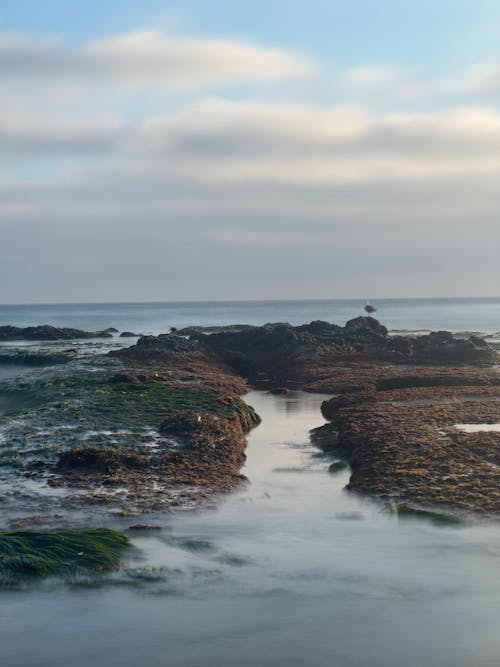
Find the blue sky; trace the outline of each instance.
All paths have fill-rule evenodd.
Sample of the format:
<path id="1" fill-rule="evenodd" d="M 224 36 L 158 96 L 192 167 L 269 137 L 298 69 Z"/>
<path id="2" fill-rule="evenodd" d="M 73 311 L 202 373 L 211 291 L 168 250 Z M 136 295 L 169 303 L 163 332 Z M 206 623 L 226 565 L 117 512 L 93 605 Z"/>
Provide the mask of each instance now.
<path id="1" fill-rule="evenodd" d="M 420 0 L 416 2 L 401 0 L 353 0 L 349 2 L 330 0 L 313 1 L 287 0 L 236 2 L 229 0 L 209 0 L 178 2 L 167 2 L 163 0 L 109 0 L 105 2 L 93 0 L 17 0 L 3 3 L 0 9 L 0 25 L 3 30 L 42 36 L 51 35 L 62 39 L 69 44 L 145 27 L 157 26 L 176 32 L 200 35 L 239 36 L 314 53 L 324 61 L 339 64 L 357 64 L 369 61 L 383 62 L 396 60 L 405 65 L 417 67 L 430 72 L 500 55 L 498 32 L 500 17 L 500 4 L 494 0 Z"/>
<path id="2" fill-rule="evenodd" d="M 224 0 L 174 2 L 118 0 L 18 1 L 0 6 L 0 302 L 185 299 L 365 297 L 368 284 L 371 297 L 492 295 L 496 293 L 500 162 L 500 3 L 491 1 L 431 0 L 229 2 Z"/>

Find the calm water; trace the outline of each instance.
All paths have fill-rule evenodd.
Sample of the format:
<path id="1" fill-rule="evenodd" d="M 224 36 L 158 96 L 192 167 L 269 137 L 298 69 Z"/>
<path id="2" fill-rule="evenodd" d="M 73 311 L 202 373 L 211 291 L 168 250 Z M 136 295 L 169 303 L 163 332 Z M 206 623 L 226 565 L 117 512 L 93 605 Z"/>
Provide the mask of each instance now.
<path id="1" fill-rule="evenodd" d="M 166 667 L 332 667 L 473 667 L 497 666 L 500 661 L 500 531 L 497 524 L 473 524 L 460 528 L 445 528 L 414 521 L 399 521 L 368 500 L 361 500 L 343 491 L 349 473 L 328 474 L 330 460 L 310 445 L 308 430 L 322 423 L 319 407 L 324 396 L 297 393 L 285 398 L 252 391 L 247 398 L 264 420 L 249 436 L 248 460 L 244 471 L 251 484 L 240 492 L 228 496 L 211 510 L 156 517 L 150 521 L 163 526 L 163 532 L 133 537 L 139 552 L 130 556 L 129 569 L 96 588 L 51 583 L 35 591 L 0 593 L 0 665 L 7 667 Z M 161 304 L 36 307 L 1 307 L 0 322 L 24 325 L 44 322 L 90 329 L 111 326 L 139 331 L 163 331 L 174 325 L 288 320 L 296 323 L 322 318 L 341 323 L 359 313 L 364 303 L 343 301 L 236 304 Z M 438 328 L 495 332 L 500 330 L 500 300 L 466 301 L 395 301 L 378 303 L 380 319 L 393 328 L 411 329 Z M 107 525 L 123 528 L 123 520 L 110 518 Z"/>
<path id="2" fill-rule="evenodd" d="M 96 330 L 112 326 L 120 330 L 129 330 L 139 333 L 157 333 L 167 331 L 171 326 L 180 327 L 191 325 L 213 325 L 233 323 L 263 324 L 267 322 L 287 321 L 293 324 L 301 324 L 317 319 L 343 324 L 349 319 L 363 313 L 365 302 L 358 300 L 333 300 L 329 301 L 288 301 L 173 303 L 76 304 L 23 306 L 0 306 L 0 326 L 8 324 L 23 326 L 46 324 Z M 380 300 L 374 303 L 378 309 L 377 316 L 389 329 L 421 330 L 445 328 L 454 331 L 500 332 L 500 298 L 490 299 L 400 299 Z"/>

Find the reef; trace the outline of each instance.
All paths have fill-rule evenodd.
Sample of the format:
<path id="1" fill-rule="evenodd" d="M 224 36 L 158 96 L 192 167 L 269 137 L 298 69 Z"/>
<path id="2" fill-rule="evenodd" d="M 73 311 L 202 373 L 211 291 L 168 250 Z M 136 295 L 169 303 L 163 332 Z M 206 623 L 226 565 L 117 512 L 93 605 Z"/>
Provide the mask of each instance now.
<path id="1" fill-rule="evenodd" d="M 477 336 L 458 337 L 446 331 L 420 336 L 393 336 L 373 317 L 358 317 L 342 327 L 321 321 L 295 327 L 285 323 L 184 329 L 156 336 L 141 336 L 135 344 L 105 354 L 40 346 L 4 348 L 0 362 L 34 366 L 31 373 L 4 380 L 1 387 L 0 482 L 6 490 L 1 499 L 8 530 L 118 526 L 146 526 L 132 517 L 161 512 L 210 506 L 214 499 L 246 482 L 240 471 L 245 458 L 246 435 L 260 419 L 242 399 L 250 384 L 281 396 L 297 389 L 331 395 L 321 410 L 329 423 L 311 433 L 315 445 L 334 454 L 328 473 L 334 475 L 350 466 L 349 490 L 376 498 L 403 517 L 435 516 L 442 523 L 448 510 L 493 516 L 500 515 L 500 433 L 494 431 L 470 433 L 461 430 L 459 424 L 497 424 L 500 420 L 500 357 L 495 349 Z M 68 336 L 83 337 L 76 330 L 58 329 L 49 334 Z M 47 327 L 33 327 L 25 336 L 47 336 Z M 4 544 L 29 544 L 4 533 Z M 12 334 L 12 327 L 2 327 L 4 337 Z M 7 567 L 1 551 L 0 564 Z"/>
<path id="2" fill-rule="evenodd" d="M 500 358 L 496 350 L 475 334 L 463 339 L 443 330 L 419 336 L 391 336 L 383 325 L 372 317 L 357 317 L 342 327 L 321 321 L 295 327 L 285 323 L 268 324 L 261 327 L 239 325 L 207 329 L 193 327 L 156 337 L 141 337 L 135 347 L 113 353 L 123 359 L 135 359 L 153 365 L 175 359 L 180 366 L 202 359 L 248 379 L 253 385 L 281 395 L 293 388 L 335 394 L 323 407 L 323 415 L 332 422 L 322 436 L 314 434 L 319 446 L 333 448 L 350 465 L 352 473 L 348 489 L 380 498 L 408 514 L 436 507 L 492 514 L 500 513 L 498 433 L 463 434 L 454 425 L 467 422 L 492 424 L 499 421 L 500 379 L 497 369 Z M 342 469 L 342 462 L 333 466 L 331 473 Z"/>
<path id="3" fill-rule="evenodd" d="M 500 375 L 493 369 L 480 375 L 472 370 L 463 369 L 447 376 L 438 371 L 436 375 L 404 375 L 376 379 L 378 373 L 372 369 L 375 389 L 361 384 L 326 401 L 322 407 L 323 415 L 332 423 L 321 433 L 315 433 L 319 446 L 332 448 L 349 463 L 352 473 L 348 487 L 352 491 L 375 496 L 396 506 L 402 503 L 424 508 L 437 507 L 479 514 L 500 515 L 500 431 L 479 431 L 472 433 L 461 431 L 460 424 L 474 424 L 480 429 L 500 422 Z"/>
<path id="4" fill-rule="evenodd" d="M 498 362 L 500 358 L 496 351 L 480 338 L 472 336 L 466 339 L 455 338 L 450 332 L 435 332 L 421 336 L 391 336 L 385 327 L 372 317 L 357 317 L 347 322 L 344 327 L 321 321 L 295 327 L 285 323 L 272 324 L 233 331 L 226 331 L 209 335 L 199 333 L 190 336 L 188 343 L 196 343 L 229 365 L 232 369 L 246 377 L 254 384 L 261 387 L 288 387 L 322 391 L 318 383 L 325 377 L 335 375 L 338 366 L 365 363 L 383 363 L 390 365 L 432 366 L 437 364 L 450 366 L 461 365 L 488 365 Z"/>
<path id="5" fill-rule="evenodd" d="M 0 398 L 4 406 L 0 454 L 0 481 L 16 490 L 3 498 L 10 517 L 10 527 L 52 524 L 58 516 L 58 524 L 76 510 L 99 526 L 108 516 L 125 517 L 177 508 L 193 508 L 206 505 L 218 494 L 232 490 L 245 481 L 239 470 L 245 459 L 246 433 L 259 422 L 258 415 L 239 398 L 248 390 L 245 382 L 219 363 L 195 349 L 181 337 L 163 346 L 161 356 L 151 354 L 149 340 L 107 356 L 93 357 L 88 368 L 80 357 L 68 361 L 63 368 L 5 380 Z"/>
<path id="6" fill-rule="evenodd" d="M 458 337 L 449 332 L 440 331 L 418 336 L 391 335 L 383 325 L 372 317 L 357 317 L 342 327 L 321 321 L 295 327 L 282 323 L 211 333 L 193 331 L 187 342 L 212 355 L 257 386 L 269 389 L 271 393 L 284 393 L 291 388 L 335 395 L 323 405 L 323 415 L 332 423 L 313 435 L 318 446 L 332 450 L 343 461 L 333 464 L 332 473 L 342 469 L 342 462 L 350 464 L 352 474 L 347 489 L 383 500 L 405 516 L 431 512 L 433 508 L 493 515 L 500 515 L 500 432 L 464 433 L 456 425 L 461 423 L 494 424 L 500 422 L 500 357 L 495 349 L 478 336 Z"/>

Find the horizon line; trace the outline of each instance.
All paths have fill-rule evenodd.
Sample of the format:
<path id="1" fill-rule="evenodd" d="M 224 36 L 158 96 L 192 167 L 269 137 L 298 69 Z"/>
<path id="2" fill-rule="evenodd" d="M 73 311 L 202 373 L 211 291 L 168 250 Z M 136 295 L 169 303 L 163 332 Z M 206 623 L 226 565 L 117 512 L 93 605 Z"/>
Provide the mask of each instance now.
<path id="1" fill-rule="evenodd" d="M 242 303 L 254 304 L 257 303 L 273 303 L 286 302 L 290 303 L 313 302 L 346 302 L 359 301 L 367 303 L 389 301 L 445 301 L 496 300 L 500 299 L 500 296 L 489 296 L 476 296 L 458 297 L 454 296 L 430 297 L 426 296 L 418 297 L 381 297 L 369 299 L 361 297 L 315 298 L 292 299 L 288 298 L 266 299 L 215 299 L 195 300 L 195 299 L 164 301 L 160 300 L 144 301 L 73 301 L 5 303 L 0 303 L 0 308 L 6 307 L 29 306 L 76 306 L 109 305 L 150 305 L 185 304 L 219 304 Z"/>

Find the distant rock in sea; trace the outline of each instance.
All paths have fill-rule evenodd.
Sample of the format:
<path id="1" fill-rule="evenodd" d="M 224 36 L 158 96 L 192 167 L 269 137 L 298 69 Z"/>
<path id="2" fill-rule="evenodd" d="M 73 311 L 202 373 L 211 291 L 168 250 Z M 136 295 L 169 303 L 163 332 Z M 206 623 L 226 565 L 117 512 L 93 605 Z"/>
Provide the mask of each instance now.
<path id="1" fill-rule="evenodd" d="M 49 341 L 100 338 L 111 338 L 117 330 L 113 328 L 109 328 L 101 331 L 89 332 L 72 328 L 61 328 L 50 325 L 45 325 L 26 327 L 7 326 L 0 326 L 0 341 L 31 340 L 35 341 L 39 340 Z"/>

